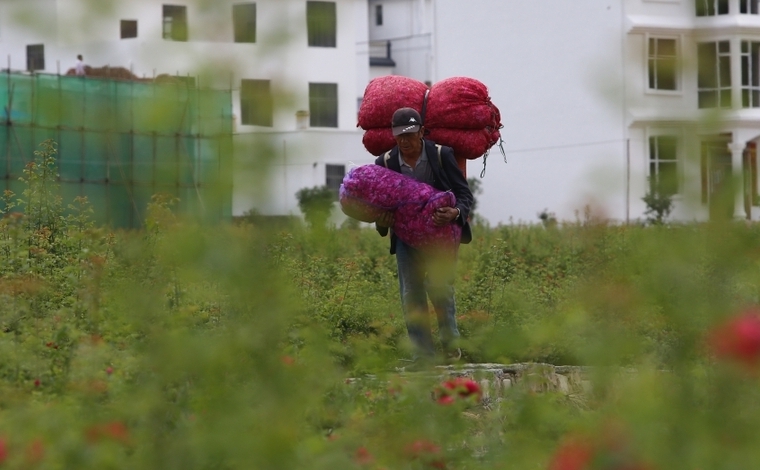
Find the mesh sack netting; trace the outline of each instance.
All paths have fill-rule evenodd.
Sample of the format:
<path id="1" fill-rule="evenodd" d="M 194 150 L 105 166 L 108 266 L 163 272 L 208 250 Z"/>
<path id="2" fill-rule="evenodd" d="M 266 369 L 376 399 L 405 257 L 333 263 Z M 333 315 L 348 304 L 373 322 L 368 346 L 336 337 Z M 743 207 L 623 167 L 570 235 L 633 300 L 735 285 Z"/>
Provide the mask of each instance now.
<path id="1" fill-rule="evenodd" d="M 490 148 L 500 140 L 501 117 L 499 109 L 490 101 L 487 87 L 480 81 L 466 77 L 453 77 L 438 82 L 428 89 L 424 83 L 407 77 L 392 76 L 374 78 L 367 86 L 359 112 L 358 126 L 366 131 L 363 140 L 366 149 L 373 155 L 381 155 L 395 146 L 395 141 L 389 128 L 393 112 L 400 107 L 412 107 L 421 114 L 430 139 L 441 145 L 452 147 L 460 168 L 466 168 L 466 160 L 476 159 L 487 153 Z"/>
<path id="2" fill-rule="evenodd" d="M 456 199 L 453 193 L 440 191 L 431 186 L 375 164 L 353 167 L 345 176 L 339 192 L 339 201 L 343 212 L 350 217 L 366 222 L 374 222 L 382 212 L 390 211 L 394 212 L 394 223 L 392 228 L 397 237 L 414 248 L 447 250 L 456 249 L 461 237 L 461 226 L 455 223 L 439 226 L 433 223 L 432 216 L 436 209 L 443 207 L 455 207 Z"/>

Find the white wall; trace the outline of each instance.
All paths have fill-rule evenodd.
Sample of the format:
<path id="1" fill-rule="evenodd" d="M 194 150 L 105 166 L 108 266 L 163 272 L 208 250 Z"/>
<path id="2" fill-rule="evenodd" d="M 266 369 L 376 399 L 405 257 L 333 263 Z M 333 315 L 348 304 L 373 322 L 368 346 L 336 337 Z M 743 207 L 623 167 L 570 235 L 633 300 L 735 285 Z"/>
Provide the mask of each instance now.
<path id="1" fill-rule="evenodd" d="M 302 132 L 277 132 L 241 134 L 235 136 L 235 147 L 238 154 L 247 154 L 250 158 L 238 155 L 238 165 L 233 183 L 236 188 L 233 201 L 233 214 L 242 214 L 252 208 L 265 215 L 300 214 L 295 195 L 298 190 L 309 187 L 325 185 L 325 164 L 345 165 L 347 171 L 353 165 L 371 164 L 375 158 L 368 153 L 361 143 L 361 131 L 347 131 L 331 132 L 319 130 L 309 130 Z"/>
<path id="2" fill-rule="evenodd" d="M 456 76 L 470 76 L 488 85 L 493 102 L 500 108 L 504 127 L 502 132 L 508 163 L 504 164 L 496 147 L 491 152 L 479 202 L 479 212 L 493 224 L 514 221 L 538 222 L 537 214 L 546 208 L 562 219 L 574 219 L 576 210 L 582 214 L 584 204 L 592 204 L 607 216 L 622 220 L 626 213 L 626 163 L 625 154 L 626 124 L 623 109 L 623 18 L 621 1 L 578 0 L 571 2 L 500 2 L 497 9 L 491 0 L 470 0 L 465 7 L 459 0 L 435 0 L 435 80 Z M 482 158 L 468 163 L 468 176 L 480 175 Z"/>

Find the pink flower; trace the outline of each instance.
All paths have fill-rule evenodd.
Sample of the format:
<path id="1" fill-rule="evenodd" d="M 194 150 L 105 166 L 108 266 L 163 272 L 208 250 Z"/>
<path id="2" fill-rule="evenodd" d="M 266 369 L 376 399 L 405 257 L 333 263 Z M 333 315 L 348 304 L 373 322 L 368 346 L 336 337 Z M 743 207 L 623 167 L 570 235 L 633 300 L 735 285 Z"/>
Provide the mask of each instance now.
<path id="1" fill-rule="evenodd" d="M 713 330 L 710 335 L 710 344 L 715 355 L 720 358 L 734 360 L 749 366 L 755 366 L 760 358 L 760 308 L 752 307 L 741 314 L 726 321 Z"/>
<path id="2" fill-rule="evenodd" d="M 113 372 L 113 368 L 109 366 L 109 367 L 106 368 L 105 371 L 108 375 L 111 375 Z"/>

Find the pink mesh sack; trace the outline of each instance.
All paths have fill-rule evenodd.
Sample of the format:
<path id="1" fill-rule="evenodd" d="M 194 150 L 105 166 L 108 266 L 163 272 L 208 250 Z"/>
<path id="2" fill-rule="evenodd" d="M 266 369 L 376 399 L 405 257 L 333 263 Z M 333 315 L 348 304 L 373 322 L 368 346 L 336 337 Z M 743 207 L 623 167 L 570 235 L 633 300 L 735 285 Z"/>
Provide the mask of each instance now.
<path id="1" fill-rule="evenodd" d="M 453 193 L 440 191 L 431 186 L 378 165 L 372 164 L 352 168 L 345 176 L 339 192 L 340 207 L 346 215 L 367 222 L 374 222 L 380 214 L 386 211 L 394 211 L 394 224 L 392 228 L 397 237 L 412 247 L 420 249 L 456 249 L 461 237 L 461 226 L 455 223 L 439 227 L 433 223 L 432 216 L 436 209 L 443 207 L 455 207 L 456 199 Z"/>

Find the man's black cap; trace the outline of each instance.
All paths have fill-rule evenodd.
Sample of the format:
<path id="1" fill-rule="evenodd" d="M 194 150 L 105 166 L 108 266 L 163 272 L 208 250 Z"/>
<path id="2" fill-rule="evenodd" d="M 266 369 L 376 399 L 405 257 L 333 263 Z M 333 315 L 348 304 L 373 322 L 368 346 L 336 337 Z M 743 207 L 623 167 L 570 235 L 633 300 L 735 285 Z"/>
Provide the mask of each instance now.
<path id="1" fill-rule="evenodd" d="M 422 125 L 422 120 L 420 114 L 415 109 L 406 107 L 407 108 L 401 108 L 395 111 L 392 118 L 392 132 L 394 136 L 407 133 L 415 133 L 419 131 Z"/>

